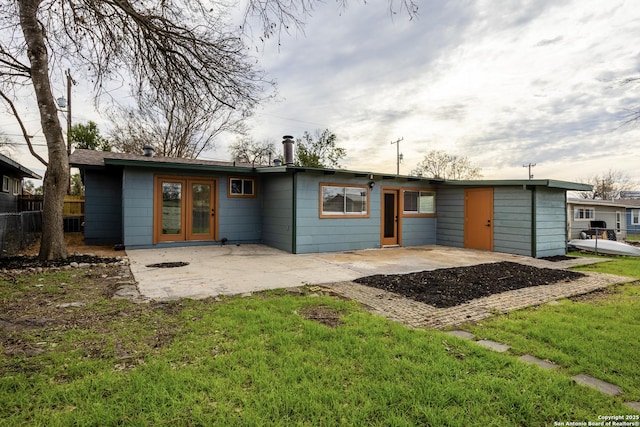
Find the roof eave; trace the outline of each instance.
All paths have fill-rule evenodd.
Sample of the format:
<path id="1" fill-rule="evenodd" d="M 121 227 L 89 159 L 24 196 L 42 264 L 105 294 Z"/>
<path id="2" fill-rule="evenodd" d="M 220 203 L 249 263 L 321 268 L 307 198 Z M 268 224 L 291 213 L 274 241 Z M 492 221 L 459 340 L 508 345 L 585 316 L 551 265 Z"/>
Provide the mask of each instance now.
<path id="1" fill-rule="evenodd" d="M 127 166 L 151 168 L 168 169 L 192 170 L 205 171 L 231 172 L 240 173 L 248 173 L 255 172 L 255 169 L 251 167 L 231 166 L 196 164 L 189 163 L 163 162 L 156 161 L 152 162 L 139 160 L 113 159 L 105 158 L 104 161 L 105 166 Z"/>

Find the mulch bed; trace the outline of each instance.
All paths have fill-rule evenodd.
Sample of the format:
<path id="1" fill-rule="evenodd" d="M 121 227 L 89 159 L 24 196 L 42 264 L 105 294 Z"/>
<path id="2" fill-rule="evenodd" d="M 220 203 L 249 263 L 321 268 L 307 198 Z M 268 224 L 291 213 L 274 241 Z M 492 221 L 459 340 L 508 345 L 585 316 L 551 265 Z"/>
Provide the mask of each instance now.
<path id="1" fill-rule="evenodd" d="M 446 308 L 456 306 L 478 298 L 485 297 L 490 295 L 523 288 L 572 281 L 585 275 L 575 271 L 541 268 L 510 262 L 497 262 L 464 267 L 449 268 L 405 274 L 389 275 L 376 275 L 355 279 L 356 283 L 396 293 L 408 298 L 440 308 Z"/>

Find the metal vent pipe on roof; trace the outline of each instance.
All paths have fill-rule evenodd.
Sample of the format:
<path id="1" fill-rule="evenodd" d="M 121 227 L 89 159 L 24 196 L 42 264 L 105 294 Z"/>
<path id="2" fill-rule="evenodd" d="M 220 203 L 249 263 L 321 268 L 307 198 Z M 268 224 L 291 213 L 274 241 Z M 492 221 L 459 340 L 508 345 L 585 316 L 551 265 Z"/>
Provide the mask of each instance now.
<path id="1" fill-rule="evenodd" d="M 282 142 L 284 146 L 284 162 L 286 166 L 294 166 L 294 158 L 293 145 L 295 142 L 294 137 L 289 135 L 285 135 Z"/>
<path id="2" fill-rule="evenodd" d="M 153 157 L 154 155 L 154 148 L 151 146 L 147 145 L 143 147 L 143 155 L 146 157 Z"/>

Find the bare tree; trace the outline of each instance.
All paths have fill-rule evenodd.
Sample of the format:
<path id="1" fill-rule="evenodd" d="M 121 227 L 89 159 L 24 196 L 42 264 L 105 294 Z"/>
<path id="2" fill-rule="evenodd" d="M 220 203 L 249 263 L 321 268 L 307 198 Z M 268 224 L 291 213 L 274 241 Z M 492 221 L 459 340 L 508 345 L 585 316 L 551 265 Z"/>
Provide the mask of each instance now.
<path id="1" fill-rule="evenodd" d="M 41 159 L 47 166 L 44 183 L 43 229 L 39 257 L 45 259 L 67 257 L 62 225 L 63 200 L 69 181 L 69 162 L 51 86 L 52 63 L 56 66 L 69 62 L 75 71 L 82 70 L 95 82 L 96 92 L 100 92 L 106 80 L 119 77 L 121 73 L 129 75 L 139 94 L 152 87 L 160 93 L 181 92 L 187 98 L 206 96 L 223 105 L 241 110 L 250 108 L 262 98 L 263 79 L 247 56 L 247 51 L 239 37 L 224 27 L 220 14 L 211 12 L 209 2 L 194 0 L 151 2 L 133 2 L 129 0 L 17 0 L 0 4 L 0 24 L 5 31 L 0 42 L 0 94 L 20 119 L 12 100 L 18 87 L 29 85 L 33 88 L 40 114 L 42 130 L 47 143 L 48 161 Z M 26 142 L 31 143 L 23 122 L 19 119 Z"/>
<path id="2" fill-rule="evenodd" d="M 470 179 L 476 179 L 481 177 L 480 168 L 473 166 L 467 157 L 463 157 L 452 155 L 440 150 L 430 150 L 423 160 L 412 170 L 411 175 L 418 176 L 425 176 L 443 179 L 459 180 Z"/>
<path id="3" fill-rule="evenodd" d="M 612 200 L 620 198 L 621 192 L 631 190 L 635 188 L 635 184 L 628 175 L 620 171 L 609 169 L 608 171 L 600 174 L 595 174 L 587 178 L 578 179 L 577 181 L 582 183 L 591 185 L 594 188 L 590 191 L 579 192 L 580 197 L 587 199 Z"/>
<path id="4" fill-rule="evenodd" d="M 268 165 L 271 161 L 272 157 L 276 151 L 276 149 L 274 141 L 267 139 L 259 141 L 255 141 L 250 137 L 241 137 L 231 144 L 229 148 L 231 154 L 234 161 L 238 162 L 249 163 L 253 165 Z"/>
<path id="5" fill-rule="evenodd" d="M 128 76 L 137 94 L 142 94 L 151 89 L 160 94 L 180 93 L 196 102 L 205 96 L 238 111 L 250 109 L 263 98 L 264 79 L 247 55 L 247 50 L 239 36 L 226 25 L 223 15 L 226 11 L 224 3 L 207 0 L 140 1 L 124 0 L 13 0 L 0 3 L 0 90 L 0 97 L 9 105 L 19 124 L 25 140 L 32 154 L 47 166 L 44 179 L 43 227 L 39 259 L 63 258 L 67 256 L 62 225 L 63 201 L 69 181 L 69 166 L 67 152 L 51 86 L 51 76 L 59 76 L 55 68 L 69 68 L 93 81 L 98 95 L 107 81 Z M 248 0 L 247 16 L 257 16 L 263 25 L 265 35 L 292 24 L 300 25 L 319 0 Z M 17 89 L 28 85 L 35 95 L 42 129 L 47 145 L 47 160 L 38 155 L 32 148 L 29 134 L 13 102 Z M 413 0 L 388 0 L 391 12 L 405 8 L 410 17 L 418 12 Z"/>
<path id="6" fill-rule="evenodd" d="M 120 107 L 109 114 L 113 124 L 111 131 L 113 146 L 122 152 L 141 153 L 144 146 L 153 146 L 158 154 L 169 157 L 196 158 L 203 152 L 213 148 L 215 140 L 221 133 L 241 133 L 245 131 L 243 121 L 249 114 L 248 110 L 230 108 L 225 104 L 211 98 L 197 94 L 185 96 L 180 91 L 157 95 L 147 91 L 139 98 L 137 107 Z"/>

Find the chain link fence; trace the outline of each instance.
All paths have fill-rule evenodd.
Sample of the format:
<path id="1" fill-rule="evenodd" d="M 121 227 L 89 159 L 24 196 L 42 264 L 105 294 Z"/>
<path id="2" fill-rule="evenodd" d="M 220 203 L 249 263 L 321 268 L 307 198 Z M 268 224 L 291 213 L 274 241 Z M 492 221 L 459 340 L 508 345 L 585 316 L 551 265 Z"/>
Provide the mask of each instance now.
<path id="1" fill-rule="evenodd" d="M 42 211 L 28 211 L 17 213 L 6 213 L 0 214 L 0 258 L 17 254 L 22 249 L 37 241 L 42 230 Z"/>

